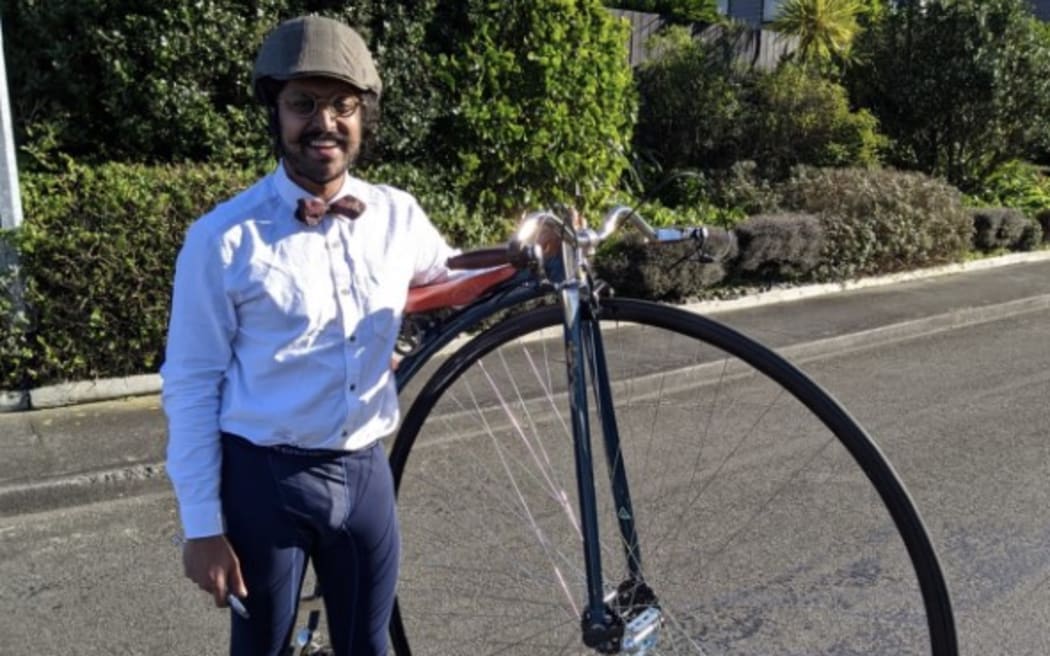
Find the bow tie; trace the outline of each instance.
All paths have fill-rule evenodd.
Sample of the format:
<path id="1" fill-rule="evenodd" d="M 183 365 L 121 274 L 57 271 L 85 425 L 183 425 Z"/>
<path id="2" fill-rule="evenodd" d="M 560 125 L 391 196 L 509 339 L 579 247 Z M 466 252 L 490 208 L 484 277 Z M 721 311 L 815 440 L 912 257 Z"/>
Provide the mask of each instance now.
<path id="1" fill-rule="evenodd" d="M 315 226 L 320 223 L 325 214 L 330 213 L 344 216 L 352 220 L 358 218 L 365 209 L 364 202 L 353 196 L 345 196 L 326 204 L 323 200 L 316 198 L 303 198 L 298 200 L 298 206 L 295 214 L 295 218 L 309 226 Z"/>

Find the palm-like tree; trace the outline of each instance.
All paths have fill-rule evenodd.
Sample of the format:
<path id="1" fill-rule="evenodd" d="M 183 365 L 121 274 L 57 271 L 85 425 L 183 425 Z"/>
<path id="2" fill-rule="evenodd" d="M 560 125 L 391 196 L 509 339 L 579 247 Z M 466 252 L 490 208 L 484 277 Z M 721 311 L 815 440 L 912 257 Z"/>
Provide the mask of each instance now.
<path id="1" fill-rule="evenodd" d="M 858 17 L 865 8 L 863 0 L 784 0 L 771 27 L 776 31 L 799 37 L 798 58 L 804 63 L 822 63 L 837 59 L 841 60 L 848 59 L 850 47 L 854 38 L 860 29 Z"/>

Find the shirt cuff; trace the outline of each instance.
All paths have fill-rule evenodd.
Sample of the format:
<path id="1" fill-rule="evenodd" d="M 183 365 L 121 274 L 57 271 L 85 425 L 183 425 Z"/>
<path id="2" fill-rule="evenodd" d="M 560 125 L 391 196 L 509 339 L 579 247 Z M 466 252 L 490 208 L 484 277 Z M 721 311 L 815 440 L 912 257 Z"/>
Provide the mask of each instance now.
<path id="1" fill-rule="evenodd" d="M 184 506 L 180 508 L 180 512 L 185 538 L 188 539 L 208 537 L 225 533 L 224 520 L 220 501 L 204 503 Z"/>

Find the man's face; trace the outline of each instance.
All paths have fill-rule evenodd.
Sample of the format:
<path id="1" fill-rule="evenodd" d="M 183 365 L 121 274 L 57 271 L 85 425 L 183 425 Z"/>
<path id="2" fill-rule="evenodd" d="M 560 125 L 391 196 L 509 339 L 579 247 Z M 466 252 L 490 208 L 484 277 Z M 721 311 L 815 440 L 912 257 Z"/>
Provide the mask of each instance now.
<path id="1" fill-rule="evenodd" d="M 277 98 L 281 145 L 289 177 L 302 187 L 326 199 L 339 190 L 344 173 L 355 160 L 360 149 L 361 131 L 361 113 L 359 91 L 344 82 L 327 78 L 304 78 L 291 80 L 285 84 Z"/>

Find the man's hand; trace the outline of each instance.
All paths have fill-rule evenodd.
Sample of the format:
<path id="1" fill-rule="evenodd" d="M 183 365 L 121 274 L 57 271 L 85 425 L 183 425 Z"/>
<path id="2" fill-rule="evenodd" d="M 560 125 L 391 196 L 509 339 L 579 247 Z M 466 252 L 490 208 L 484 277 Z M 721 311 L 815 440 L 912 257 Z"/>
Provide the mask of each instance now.
<path id="1" fill-rule="evenodd" d="M 223 534 L 209 537 L 188 539 L 183 546 L 183 561 L 185 575 L 205 591 L 211 593 L 218 607 L 228 606 L 226 599 L 228 593 L 232 593 L 238 597 L 246 597 L 248 592 L 242 577 L 238 558 Z"/>

